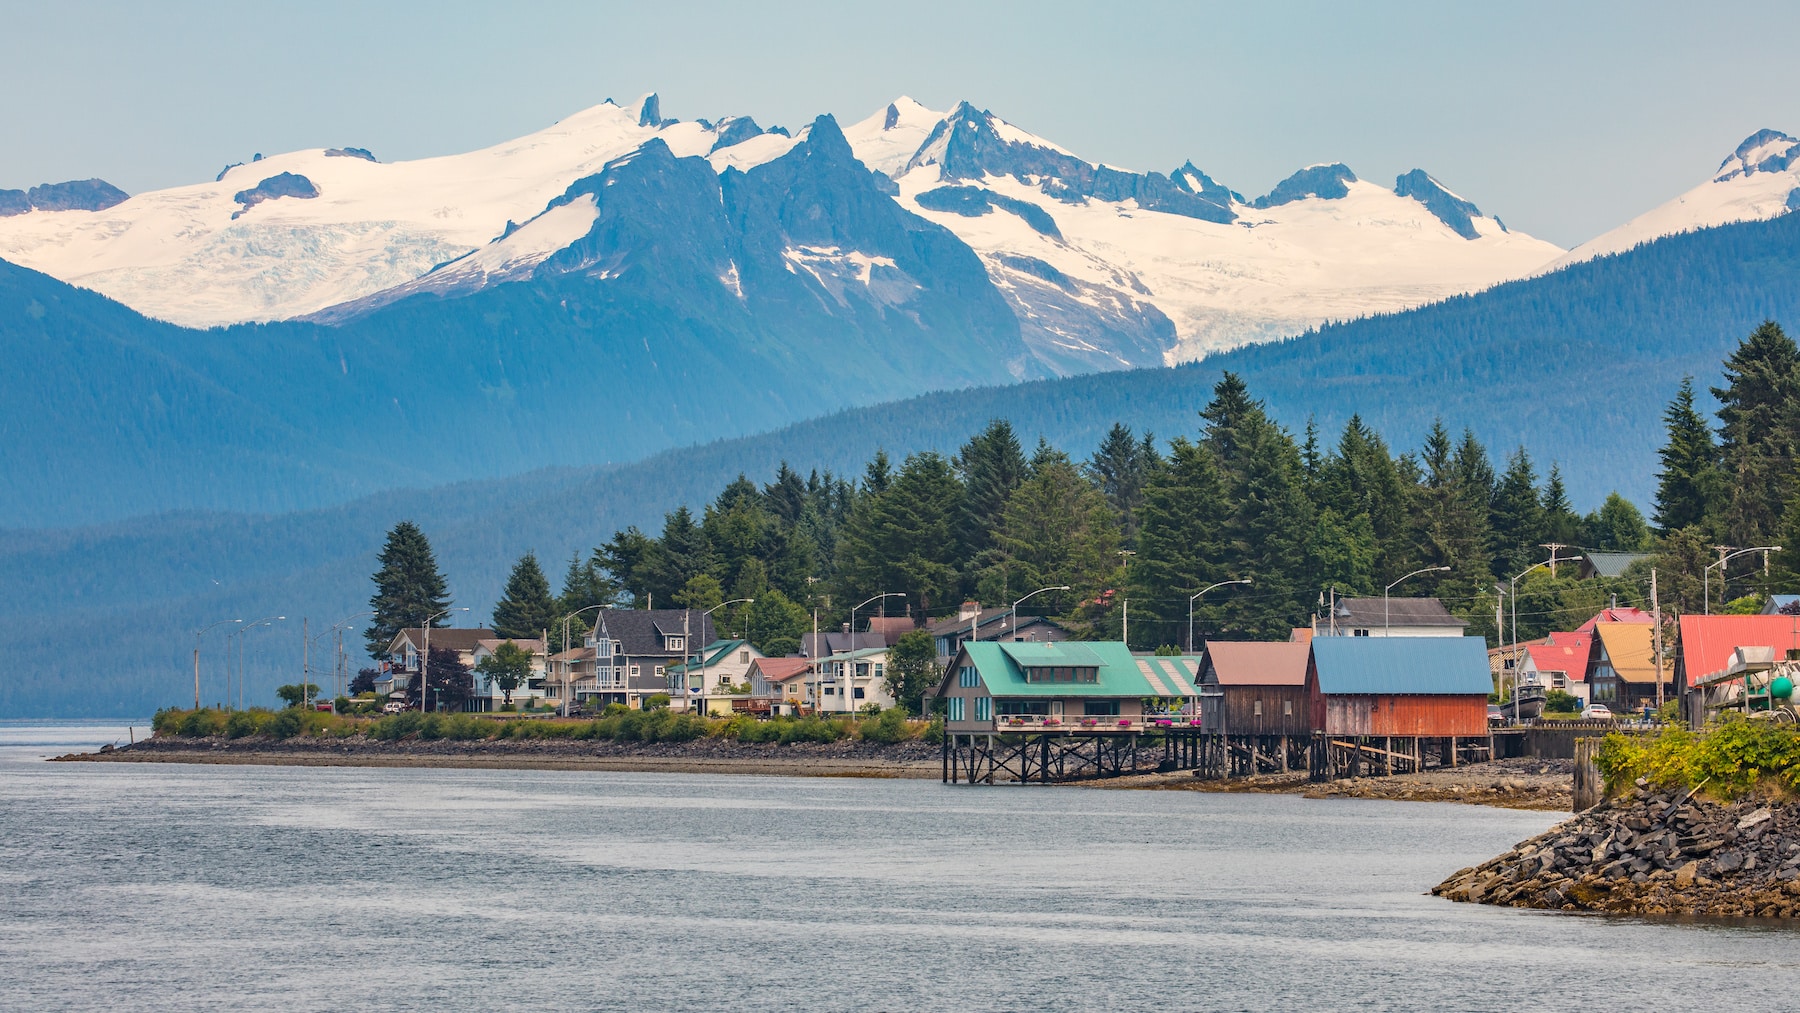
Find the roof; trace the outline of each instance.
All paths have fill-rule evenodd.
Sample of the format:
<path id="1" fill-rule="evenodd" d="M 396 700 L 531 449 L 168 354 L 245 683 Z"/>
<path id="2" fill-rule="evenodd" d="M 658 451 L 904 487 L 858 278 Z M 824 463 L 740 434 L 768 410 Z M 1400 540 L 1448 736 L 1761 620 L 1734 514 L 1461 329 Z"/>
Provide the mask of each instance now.
<path id="1" fill-rule="evenodd" d="M 746 639 L 712 641 L 683 663 L 666 668 L 668 673 L 684 672 L 689 668 L 709 668 L 720 664 L 722 659 L 734 652 L 750 646 Z"/>
<path id="2" fill-rule="evenodd" d="M 963 644 L 960 656 L 974 666 L 989 694 L 996 697 L 1095 697 L 1108 698 L 1189 697 L 1199 695 L 1194 686 L 1200 659 L 1194 656 L 1136 656 L 1121 642 L 1008 642 L 974 641 Z M 1097 683 L 1052 682 L 1026 682 L 1024 674 L 1027 667 L 1097 667 Z M 938 691 L 953 686 L 956 665 L 951 665 Z"/>
<path id="3" fill-rule="evenodd" d="M 857 660 L 885 655 L 889 649 L 885 646 L 865 647 L 851 652 L 839 653 L 816 659 L 819 663 L 840 662 Z"/>
<path id="4" fill-rule="evenodd" d="M 1378 628 L 1384 626 L 1466 627 L 1468 622 L 1450 614 L 1438 598 L 1432 597 L 1392 597 L 1387 599 L 1375 598 L 1339 598 L 1336 604 L 1337 625 L 1364 628 Z"/>
<path id="5" fill-rule="evenodd" d="M 1563 672 L 1573 681 L 1585 681 L 1587 667 L 1591 652 L 1593 637 L 1591 633 L 1552 633 L 1545 643 L 1536 643 L 1524 648 L 1535 670 L 1541 672 Z"/>
<path id="6" fill-rule="evenodd" d="M 1725 670 L 1730 665 L 1733 651 L 1740 646 L 1769 646 L 1782 654 L 1791 649 L 1800 649 L 1800 616 L 1779 615 L 1685 615 L 1680 618 L 1680 659 L 1688 684 L 1706 675 Z"/>
<path id="7" fill-rule="evenodd" d="M 1654 618 L 1650 613 L 1635 607 L 1610 607 L 1602 610 L 1578 628 L 1578 633 L 1592 633 L 1598 623 L 1628 623 L 1648 625 L 1654 625 Z"/>
<path id="8" fill-rule="evenodd" d="M 1321 692 L 1328 695 L 1356 694 L 1431 695 L 1487 695 L 1492 689 L 1492 678 L 1487 659 L 1485 640 L 1479 637 L 1320 637 L 1310 645 Z"/>
<path id="9" fill-rule="evenodd" d="M 761 658 L 753 660 L 750 671 L 751 674 L 759 674 L 766 680 L 772 682 L 785 682 L 805 674 L 812 666 L 811 660 L 804 658 Z"/>
<path id="10" fill-rule="evenodd" d="M 552 660 L 558 662 L 577 662 L 594 659 L 597 653 L 595 647 L 577 647 L 553 654 Z"/>
<path id="11" fill-rule="evenodd" d="M 863 631 L 853 635 L 845 632 L 806 633 L 801 638 L 801 654 L 808 657 L 817 657 L 838 653 L 855 648 L 885 648 L 888 644 L 882 634 Z"/>
<path id="12" fill-rule="evenodd" d="M 1654 626 L 1639 623 L 1604 622 L 1595 624 L 1595 632 L 1611 666 L 1623 681 L 1630 683 L 1647 683 L 1653 685 L 1657 682 L 1656 664 L 1653 642 Z"/>
<path id="13" fill-rule="evenodd" d="M 895 644 L 901 636 L 917 627 L 916 621 L 909 616 L 876 616 L 868 618 L 866 631 L 881 635 L 889 646 Z"/>
<path id="14" fill-rule="evenodd" d="M 1204 647 L 1206 662 L 1202 668 L 1203 681 L 1221 685 L 1300 686 L 1305 684 L 1310 644 L 1303 642 L 1253 642 L 1207 641 Z"/>
<path id="15" fill-rule="evenodd" d="M 1586 562 L 1584 568 L 1592 571 L 1595 575 L 1603 577 L 1621 577 L 1626 568 L 1637 561 L 1650 558 L 1648 553 L 1590 551 L 1583 549 L 1583 558 Z"/>
<path id="16" fill-rule="evenodd" d="M 1063 629 L 1053 619 L 1040 615 L 1021 614 L 1016 617 L 1016 623 L 1010 622 L 1011 608 L 993 608 L 984 610 L 974 619 L 951 616 L 929 624 L 924 628 L 934 637 L 943 637 L 967 632 L 973 622 L 979 639 L 991 639 L 1005 636 L 1008 631 L 1040 625 Z"/>
<path id="17" fill-rule="evenodd" d="M 430 639 L 432 648 L 453 650 L 459 652 L 472 652 L 482 640 L 497 638 L 497 631 L 486 628 L 446 628 L 431 628 Z M 400 630 L 389 644 L 388 653 L 393 654 L 400 640 L 405 638 L 416 647 L 422 648 L 424 644 L 424 628 L 408 628 Z"/>
<path id="18" fill-rule="evenodd" d="M 618 653 L 629 656 L 669 656 L 670 652 L 663 646 L 663 636 L 668 635 L 681 635 L 686 621 L 688 630 L 693 639 L 707 644 L 714 640 L 714 628 L 711 618 L 699 610 L 663 610 L 603 609 L 597 612 L 594 625 L 596 631 L 604 629 L 607 636 L 620 644 Z"/>
<path id="19" fill-rule="evenodd" d="M 541 654 L 546 650 L 543 640 L 539 638 L 512 638 L 496 637 L 480 639 L 477 643 L 478 647 L 485 649 L 491 653 L 501 645 L 508 642 L 514 643 L 518 647 L 532 654 Z M 436 632 L 432 639 L 437 640 Z"/>

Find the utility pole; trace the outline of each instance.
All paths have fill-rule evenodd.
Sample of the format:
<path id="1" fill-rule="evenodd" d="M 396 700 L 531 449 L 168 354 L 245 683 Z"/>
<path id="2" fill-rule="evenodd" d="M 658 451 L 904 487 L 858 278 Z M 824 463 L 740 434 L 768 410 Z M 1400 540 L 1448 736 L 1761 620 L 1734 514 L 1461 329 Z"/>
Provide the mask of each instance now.
<path id="1" fill-rule="evenodd" d="M 1127 598 L 1122 600 L 1122 641 L 1129 651 L 1128 625 L 1129 621 L 1129 599 Z"/>
<path id="2" fill-rule="evenodd" d="M 1547 549 L 1550 553 L 1550 557 L 1548 561 L 1548 567 L 1553 580 L 1556 576 L 1556 571 L 1558 560 L 1557 554 L 1560 549 L 1572 547 L 1562 543 L 1542 543 L 1539 547 Z"/>
<path id="3" fill-rule="evenodd" d="M 1664 662 L 1663 651 L 1663 631 L 1658 592 L 1657 570 L 1652 567 L 1651 574 L 1651 598 L 1655 640 L 1654 647 L 1656 659 L 1657 700 L 1659 712 L 1665 702 L 1663 666 Z"/>

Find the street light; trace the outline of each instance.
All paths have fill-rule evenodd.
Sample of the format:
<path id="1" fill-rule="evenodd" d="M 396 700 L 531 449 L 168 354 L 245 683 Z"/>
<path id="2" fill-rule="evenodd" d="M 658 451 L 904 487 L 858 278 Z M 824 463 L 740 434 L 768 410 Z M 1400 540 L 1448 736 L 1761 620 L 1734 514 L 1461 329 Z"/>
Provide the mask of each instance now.
<path id="1" fill-rule="evenodd" d="M 744 603 L 754 603 L 754 598 L 746 597 L 723 602 L 702 612 L 702 629 L 703 633 L 706 618 L 713 612 L 728 605 Z M 700 660 L 700 677 L 702 702 L 704 703 L 705 689 L 706 660 L 704 646 L 698 653 Z M 684 670 L 683 682 L 686 683 L 686 674 Z M 691 711 L 691 700 L 690 698 L 689 710 Z M 855 641 L 852 636 L 852 647 Z M 688 698 L 684 692 L 684 699 Z"/>
<path id="2" fill-rule="evenodd" d="M 584 606 L 562 617 L 563 636 L 562 645 L 564 654 L 568 653 L 571 633 L 571 623 L 573 618 L 583 612 L 608 607 L 606 602 Z M 569 706 L 571 702 L 571 681 L 569 677 L 569 660 L 565 657 L 562 663 L 563 675 L 563 716 L 569 716 Z M 598 672 L 598 651 L 597 649 L 596 664 L 596 676 Z M 547 657 L 546 675 L 548 673 L 548 655 Z M 549 648 L 546 643 L 546 653 Z"/>
<path id="3" fill-rule="evenodd" d="M 1253 582 L 1251 578 L 1242 578 L 1223 581 L 1215 583 L 1197 592 L 1188 598 L 1188 650 L 1191 655 L 1194 651 L 1194 606 L 1197 599 L 1210 591 L 1219 587 L 1238 584 L 1249 585 Z"/>
<path id="4" fill-rule="evenodd" d="M 337 633 L 334 644 L 333 691 L 334 697 L 341 694 L 342 645 L 341 640 L 341 631 L 349 623 L 363 616 L 373 614 L 373 610 L 365 610 L 346 617 L 322 630 L 320 634 L 314 635 L 307 641 L 307 647 Z M 323 686 L 318 687 L 322 692 Z M 307 682 L 311 684 L 308 676 Z"/>
<path id="5" fill-rule="evenodd" d="M 201 708 L 200 683 L 200 641 L 204 633 L 219 626 L 234 623 L 242 623 L 243 619 L 230 619 L 217 622 L 198 630 L 195 634 L 195 645 L 193 655 L 195 703 L 195 711 Z M 226 657 L 229 665 L 229 650 Z"/>
<path id="6" fill-rule="evenodd" d="M 245 649 L 245 635 L 253 629 L 263 626 L 272 626 L 275 621 L 286 621 L 287 616 L 270 616 L 255 620 L 242 626 L 231 635 L 237 638 L 239 647 L 238 658 L 238 709 L 243 709 L 245 701 L 245 688 L 246 678 L 244 657 Z M 229 687 L 227 693 L 229 706 Z"/>
<path id="7" fill-rule="evenodd" d="M 840 688 L 842 698 L 844 702 L 843 709 L 848 714 L 853 708 L 851 702 L 853 691 L 855 672 L 855 635 L 854 616 L 856 611 L 876 601 L 891 597 L 905 597 L 905 592 L 884 592 L 870 598 L 849 610 L 849 624 L 850 637 L 847 655 L 848 662 L 844 664 L 845 678 Z"/>
<path id="8" fill-rule="evenodd" d="M 1009 631 L 1016 635 L 1017 625 L 1017 609 L 1024 601 L 1038 594 L 1048 591 L 1067 591 L 1072 589 L 1069 585 L 1059 585 L 1040 588 L 1016 600 L 1009 611 L 1008 620 Z"/>
<path id="9" fill-rule="evenodd" d="M 1393 587 L 1414 576 L 1429 572 L 1451 572 L 1451 567 L 1444 565 L 1423 568 L 1404 575 L 1388 585 L 1384 589 L 1384 638 L 1389 636 L 1389 593 Z"/>
<path id="10" fill-rule="evenodd" d="M 454 611 L 467 612 L 471 610 L 466 607 L 446 609 L 428 617 L 423 624 L 423 651 L 420 661 L 419 684 L 421 713 L 426 712 L 428 703 L 427 688 L 427 681 L 429 661 L 429 641 L 432 624 L 437 619 Z"/>
<path id="11" fill-rule="evenodd" d="M 1722 588 L 1726 580 L 1724 565 L 1731 559 L 1750 553 L 1761 552 L 1765 554 L 1764 563 L 1766 571 L 1767 565 L 1767 553 L 1774 551 L 1782 551 L 1784 547 L 1777 545 L 1741 549 L 1722 555 L 1719 560 L 1703 568 L 1703 614 L 1710 615 L 1710 570 L 1715 566 L 1721 569 Z"/>

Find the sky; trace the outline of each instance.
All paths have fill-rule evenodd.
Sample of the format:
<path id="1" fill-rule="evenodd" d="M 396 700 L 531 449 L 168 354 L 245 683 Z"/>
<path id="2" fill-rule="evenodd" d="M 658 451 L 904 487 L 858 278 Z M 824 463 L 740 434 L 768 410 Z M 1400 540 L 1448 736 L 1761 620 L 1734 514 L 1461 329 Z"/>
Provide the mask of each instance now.
<path id="1" fill-rule="evenodd" d="M 203 180 L 255 153 L 353 144 L 391 161 L 470 150 L 525 134 L 602 100 L 659 92 L 663 115 L 686 119 L 748 113 L 764 124 L 800 125 L 827 111 L 849 124 L 904 93 L 941 110 L 965 99 L 1092 161 L 1167 172 L 1189 159 L 1228 186 L 1252 197 L 1309 163 L 1344 161 L 1361 177 L 1386 183 L 1418 166 L 1515 229 L 1572 247 L 1702 182 L 1745 136 L 1764 126 L 1800 134 L 1800 92 L 1792 82 L 1791 55 L 1800 39 L 1800 5 L 1768 3 L 1133 3 L 760 3 L 338 2 L 274 5 L 175 0 L 150 3 L 0 1 L 0 189 L 99 176 L 132 193 Z"/>

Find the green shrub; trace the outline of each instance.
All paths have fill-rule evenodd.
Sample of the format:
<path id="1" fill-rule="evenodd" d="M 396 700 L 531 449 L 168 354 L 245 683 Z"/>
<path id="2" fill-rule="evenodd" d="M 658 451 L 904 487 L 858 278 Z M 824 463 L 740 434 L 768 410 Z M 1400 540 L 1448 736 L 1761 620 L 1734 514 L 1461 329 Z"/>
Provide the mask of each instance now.
<path id="1" fill-rule="evenodd" d="M 264 729 L 265 733 L 278 740 L 285 740 L 299 734 L 305 726 L 300 711 L 291 707 L 281 711 L 268 720 Z"/>
<path id="2" fill-rule="evenodd" d="M 154 734 L 163 735 L 179 735 L 180 723 L 186 712 L 172 707 L 158 710 L 153 716 L 152 729 Z"/>
<path id="3" fill-rule="evenodd" d="M 227 720 L 224 727 L 224 734 L 231 739 L 236 739 L 257 734 L 259 730 L 258 723 L 250 711 L 238 711 L 232 713 Z"/>
<path id="4" fill-rule="evenodd" d="M 816 715 L 786 721 L 781 731 L 779 740 L 783 745 L 803 742 L 826 743 L 835 742 L 851 733 L 847 722 L 823 719 Z"/>
<path id="5" fill-rule="evenodd" d="M 933 715 L 922 736 L 924 740 L 933 744 L 941 744 L 944 739 L 944 718 L 941 713 Z"/>
<path id="6" fill-rule="evenodd" d="M 668 708 L 670 704 L 670 696 L 666 693 L 657 693 L 645 698 L 642 703 L 642 710 L 649 711 Z"/>
<path id="7" fill-rule="evenodd" d="M 179 734 L 184 737 L 197 738 L 218 735 L 223 731 L 226 720 L 224 714 L 216 710 L 200 709 L 185 713 L 179 724 Z"/>
<path id="8" fill-rule="evenodd" d="M 877 717 L 861 722 L 859 732 L 864 740 L 882 744 L 893 744 L 913 738 L 914 732 L 903 711 L 897 707 L 883 712 Z"/>
<path id="9" fill-rule="evenodd" d="M 1706 793 L 1729 799 L 1740 796 L 1767 780 L 1788 791 L 1800 791 L 1800 728 L 1732 715 L 1700 734 L 1675 726 L 1652 736 L 1629 736 L 1615 732 L 1605 737 L 1596 760 L 1609 792 L 1617 791 L 1641 777 L 1658 787 L 1673 788 L 1703 786 Z"/>

